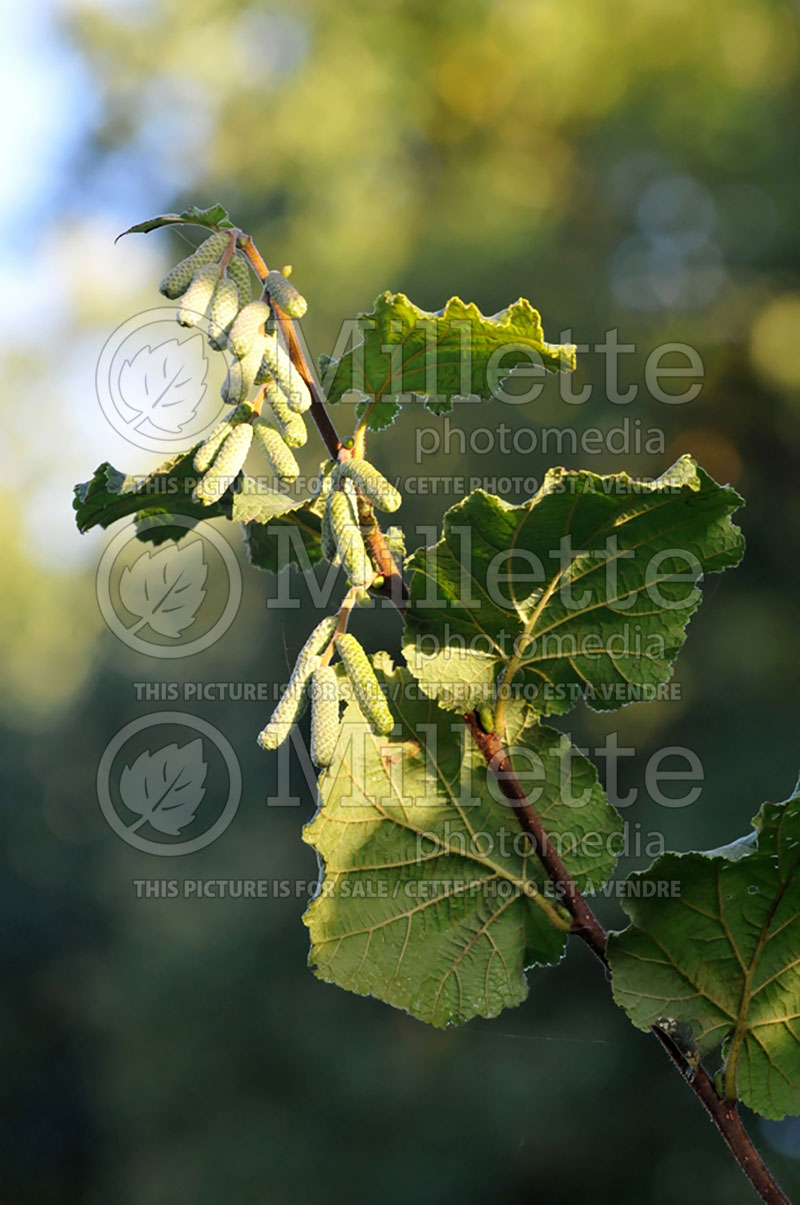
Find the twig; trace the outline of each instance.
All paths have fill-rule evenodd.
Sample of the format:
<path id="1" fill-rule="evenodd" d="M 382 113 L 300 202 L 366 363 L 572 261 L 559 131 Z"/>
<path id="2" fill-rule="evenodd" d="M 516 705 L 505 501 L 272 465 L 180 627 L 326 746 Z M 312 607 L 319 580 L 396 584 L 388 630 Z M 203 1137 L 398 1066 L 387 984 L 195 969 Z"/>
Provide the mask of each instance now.
<path id="1" fill-rule="evenodd" d="M 271 299 L 270 303 L 279 325 L 292 362 L 307 386 L 312 400 L 309 412 L 332 459 L 336 460 L 349 457 L 350 452 L 340 440 L 326 408 L 324 396 L 316 384 L 300 344 L 291 318 Z M 359 497 L 359 517 L 366 526 L 365 536 L 373 559 L 384 580 L 383 586 L 373 592 L 388 598 L 400 611 L 408 602 L 408 591 L 401 572 L 386 544 L 385 538 L 367 500 Z M 241 248 L 262 282 L 266 280 L 269 269 L 250 236 L 241 235 L 239 240 Z M 365 508 L 362 512 L 362 500 Z"/>
<path id="2" fill-rule="evenodd" d="M 291 360 L 308 388 L 312 400 L 310 410 L 312 416 L 331 458 L 337 460 L 343 446 L 327 411 L 323 397 L 317 386 L 296 335 L 293 322 L 272 298 L 271 304 L 285 341 Z M 269 269 L 250 236 L 241 235 L 239 240 L 241 248 L 262 282 L 266 280 Z"/>
<path id="3" fill-rule="evenodd" d="M 604 966 L 608 970 L 606 931 L 591 909 L 550 842 L 517 777 L 498 733 L 486 734 L 481 727 L 476 712 L 464 716 L 477 746 L 515 813 L 522 828 L 530 836 L 533 848 L 564 905 L 573 917 L 572 931 L 584 941 Z M 792 1205 L 758 1152 L 743 1125 L 735 1101 L 723 1099 L 716 1090 L 712 1077 L 702 1063 L 692 1067 L 668 1033 L 656 1025 L 650 1031 L 665 1050 L 713 1121 L 744 1174 L 766 1205 Z"/>

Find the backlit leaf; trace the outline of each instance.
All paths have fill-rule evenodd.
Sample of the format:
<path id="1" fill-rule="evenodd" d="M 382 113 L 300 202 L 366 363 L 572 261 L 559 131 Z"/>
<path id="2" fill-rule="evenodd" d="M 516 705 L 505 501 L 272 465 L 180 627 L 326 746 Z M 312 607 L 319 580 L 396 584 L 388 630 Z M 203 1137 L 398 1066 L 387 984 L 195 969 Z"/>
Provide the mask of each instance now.
<path id="1" fill-rule="evenodd" d="M 726 1092 L 769 1119 L 800 1112 L 800 798 L 798 793 L 783 804 L 765 804 L 754 820 L 755 834 L 717 852 L 663 855 L 647 871 L 629 876 L 630 893 L 622 902 L 632 926 L 610 937 L 609 949 L 614 997 L 636 1026 L 644 1029 L 655 1023 L 688 1022 L 701 1056 L 721 1046 L 725 1064 L 723 1079 Z"/>
<path id="2" fill-rule="evenodd" d="M 179 214 L 163 214 L 133 225 L 117 237 L 116 241 L 128 234 L 137 233 L 147 233 L 162 227 L 183 224 L 197 225 L 211 229 L 229 229 L 233 226 L 226 209 L 218 203 L 205 210 L 191 206 Z"/>
<path id="3" fill-rule="evenodd" d="M 554 372 L 575 369 L 575 346 L 546 343 L 539 314 L 524 297 L 496 315 L 484 316 L 476 306 L 451 297 L 443 310 L 434 313 L 421 310 L 403 294 L 383 293 L 376 300 L 374 310 L 356 318 L 361 339 L 337 360 L 324 360 L 323 385 L 332 404 L 354 389 L 374 402 L 369 425 L 377 431 L 392 423 L 399 402 L 414 396 L 425 399 L 428 408 L 439 414 L 451 410 L 454 397 L 475 395 L 486 400 L 492 398 L 505 381 L 522 367 Z"/>
<path id="4" fill-rule="evenodd" d="M 142 540 L 156 544 L 184 537 L 191 528 L 171 523 L 172 516 L 179 515 L 197 521 L 221 516 L 230 517 L 231 509 L 230 493 L 225 495 L 218 501 L 205 508 L 191 497 L 198 478 L 192 462 L 197 445 L 188 451 L 171 457 L 149 473 L 138 475 L 125 475 L 107 462 L 99 466 L 91 480 L 75 486 L 74 506 L 78 530 L 85 532 L 98 525 L 104 528 L 133 513 L 137 518 L 137 534 Z"/>
<path id="5" fill-rule="evenodd" d="M 310 960 L 319 977 L 360 994 L 370 994 L 435 1025 L 457 1024 L 476 1016 L 490 1017 L 526 998 L 526 968 L 558 962 L 564 951 L 567 927 L 516 818 L 491 778 L 465 724 L 422 696 L 407 670 L 387 671 L 385 654 L 373 658 L 396 724 L 389 737 L 374 736 L 354 702 L 347 706 L 331 766 L 319 778 L 320 809 L 303 836 L 320 854 L 323 864 L 320 892 L 305 915 L 312 941 Z M 515 766 L 530 774 L 531 798 L 569 869 L 580 884 L 598 886 L 612 872 L 622 825 L 607 803 L 594 769 L 557 731 L 535 725 L 523 731 L 521 709 L 511 709 Z"/>
<path id="6" fill-rule="evenodd" d="M 704 573 L 716 572 L 738 563 L 743 551 L 742 535 L 728 517 L 742 502 L 733 489 L 719 486 L 687 456 L 654 482 L 636 481 L 624 473 L 603 477 L 587 471 L 549 470 L 537 495 L 518 507 L 478 490 L 445 513 L 442 541 L 412 553 L 407 563 L 415 572 L 411 585 L 411 603 L 405 614 L 404 655 L 423 689 L 447 708 L 463 711 L 495 698 L 498 682 L 532 705 L 542 714 L 563 714 L 581 696 L 598 710 L 613 710 L 629 702 L 649 698 L 671 675 L 673 662 L 684 641 L 686 624 L 702 598 L 696 583 Z"/>

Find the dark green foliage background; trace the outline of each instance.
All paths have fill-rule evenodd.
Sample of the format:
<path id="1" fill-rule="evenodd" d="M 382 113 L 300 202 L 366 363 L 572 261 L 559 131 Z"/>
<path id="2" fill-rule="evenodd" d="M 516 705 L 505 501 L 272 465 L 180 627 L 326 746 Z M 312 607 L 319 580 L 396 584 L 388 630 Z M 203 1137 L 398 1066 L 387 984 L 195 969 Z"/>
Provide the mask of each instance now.
<path id="1" fill-rule="evenodd" d="M 623 383 L 640 383 L 640 398 L 628 408 L 604 400 L 599 356 L 581 355 L 575 384 L 594 383 L 591 401 L 567 407 L 551 380 L 540 402 L 525 408 L 456 408 L 466 429 L 510 424 L 609 428 L 626 415 L 666 430 L 664 455 L 459 454 L 413 462 L 413 427 L 443 421 L 415 408 L 371 444 L 375 462 L 388 474 L 541 476 L 550 464 L 657 475 L 685 451 L 745 496 L 746 557 L 742 568 L 710 581 L 677 667 L 684 698 L 600 716 L 580 710 L 559 723 L 589 746 L 613 730 L 637 755 L 623 760 L 620 789 L 641 788 L 625 817 L 678 849 L 717 846 L 740 835 L 763 800 L 786 798 L 796 778 L 800 476 L 800 370 L 765 368 L 763 313 L 800 287 L 800 165 L 794 148 L 799 71 L 798 8 L 775 0 L 570 3 L 361 4 L 316 0 L 248 9 L 233 0 L 176 0 L 170 5 L 104 7 L 90 3 L 65 10 L 62 31 L 91 75 L 99 103 L 61 201 L 91 216 L 114 189 L 118 208 L 134 179 L 136 202 L 118 228 L 152 213 L 221 199 L 276 265 L 290 261 L 312 307 L 304 328 L 318 352 L 330 349 L 339 323 L 389 287 L 434 310 L 455 292 L 491 313 L 523 294 L 542 310 L 546 338 L 596 344 L 609 326 L 640 350 L 621 359 Z M 246 567 L 241 620 L 219 645 L 187 663 L 136 659 L 104 632 L 93 674 L 65 713 L 4 735 L 2 781 L 8 856 L 0 881 L 4 917 L 2 1205 L 135 1205 L 328 1202 L 520 1203 L 532 1200 L 747 1205 L 751 1191 L 656 1044 L 630 1027 L 584 948 L 573 949 L 565 966 L 537 974 L 528 1004 L 495 1020 L 444 1033 L 316 981 L 305 967 L 304 899 L 231 902 L 135 899 L 132 881 L 141 878 L 314 879 L 315 857 L 298 836 L 313 807 L 299 777 L 300 808 L 266 809 L 277 770 L 253 742 L 268 709 L 253 704 L 164 705 L 194 711 L 226 733 L 240 757 L 246 789 L 235 825 L 213 846 L 184 860 L 153 859 L 125 847 L 102 821 L 93 792 L 97 761 L 114 732 L 158 705 L 134 700 L 132 681 L 259 681 L 284 675 L 313 620 L 310 604 L 283 614 L 263 609 L 274 579 Z M 697 223 L 677 206 L 641 208 L 649 187 L 672 176 L 690 177 L 714 206 L 702 233 L 724 271 L 716 292 L 665 305 L 668 274 L 681 265 L 699 273 L 707 261 L 654 252 L 659 236 L 697 236 Z M 648 401 L 642 383 L 645 357 L 660 341 L 693 341 L 706 361 L 704 393 L 686 407 Z M 702 801 L 684 810 L 657 808 L 641 790 L 647 758 L 667 744 L 694 748 L 707 772 Z M 800 1121 L 751 1122 L 788 1192 L 800 1193 Z M 414 524 L 433 524 L 452 499 L 408 495 L 399 518 L 415 546 Z M 400 648 L 397 618 L 360 613 L 357 630 L 368 647 Z M 662 295 L 619 291 L 637 247 Z M 65 642 L 78 604 L 64 586 L 57 592 Z M 159 303 L 153 286 L 130 297 L 130 312 Z M 137 236 L 145 244 L 181 246 L 169 232 Z M 208 131 L 202 154 L 187 153 L 198 128 Z M 602 904 L 608 922 L 623 923 L 618 907 Z"/>

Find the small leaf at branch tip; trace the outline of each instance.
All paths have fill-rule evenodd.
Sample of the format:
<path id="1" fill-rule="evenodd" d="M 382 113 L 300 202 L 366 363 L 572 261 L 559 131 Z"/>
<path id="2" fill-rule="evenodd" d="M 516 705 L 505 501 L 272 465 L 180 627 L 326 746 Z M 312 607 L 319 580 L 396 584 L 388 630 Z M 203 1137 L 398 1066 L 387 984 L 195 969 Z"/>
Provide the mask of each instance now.
<path id="1" fill-rule="evenodd" d="M 225 208 L 219 203 L 205 210 L 191 206 L 179 214 L 163 214 L 136 224 L 128 228 L 116 237 L 115 243 L 128 234 L 137 233 L 147 233 L 165 226 L 180 225 L 197 225 L 212 229 L 216 227 L 224 229 L 232 229 L 233 225 Z"/>

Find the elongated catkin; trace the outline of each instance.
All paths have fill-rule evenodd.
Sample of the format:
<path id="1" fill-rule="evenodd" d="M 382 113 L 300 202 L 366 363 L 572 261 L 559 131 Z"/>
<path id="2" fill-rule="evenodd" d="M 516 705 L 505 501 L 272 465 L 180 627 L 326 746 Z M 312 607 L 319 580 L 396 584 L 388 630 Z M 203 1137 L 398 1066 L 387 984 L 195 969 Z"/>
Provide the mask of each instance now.
<path id="1" fill-rule="evenodd" d="M 265 282 L 265 288 L 280 308 L 288 315 L 293 318 L 302 318 L 307 311 L 307 301 L 298 291 L 295 287 L 280 271 L 273 270 L 268 273 Z"/>
<path id="2" fill-rule="evenodd" d="M 225 440 L 211 467 L 195 488 L 195 496 L 205 506 L 217 501 L 230 488 L 245 462 L 253 437 L 253 426 L 247 422 L 234 427 Z"/>
<path id="3" fill-rule="evenodd" d="M 220 269 L 218 263 L 211 263 L 202 267 L 195 273 L 189 286 L 182 298 L 177 313 L 177 320 L 180 325 L 187 327 L 194 327 L 205 315 L 211 303 L 216 288 L 220 278 Z"/>
<path id="4" fill-rule="evenodd" d="M 394 721 L 384 695 L 374 671 L 364 650 L 356 638 L 350 632 L 337 636 L 335 642 L 337 651 L 345 667 L 346 672 L 360 710 L 376 735 L 389 735 L 394 725 Z"/>
<path id="5" fill-rule="evenodd" d="M 397 511 L 403 499 L 397 489 L 369 462 L 359 457 L 351 457 L 340 464 L 341 474 L 353 481 L 357 488 L 378 508 L 387 512 Z"/>
<path id="6" fill-rule="evenodd" d="M 330 494 L 326 508 L 329 516 L 330 527 L 336 546 L 337 552 L 351 585 L 358 587 L 368 586 L 374 574 L 366 549 L 359 525 L 354 520 L 352 503 L 344 491 L 335 490 Z"/>
<path id="7" fill-rule="evenodd" d="M 315 764 L 322 767 L 329 766 L 332 760 L 339 730 L 339 698 L 337 674 L 331 666 L 321 666 L 313 672 L 310 689 L 311 701 L 311 732 L 310 755 Z"/>

